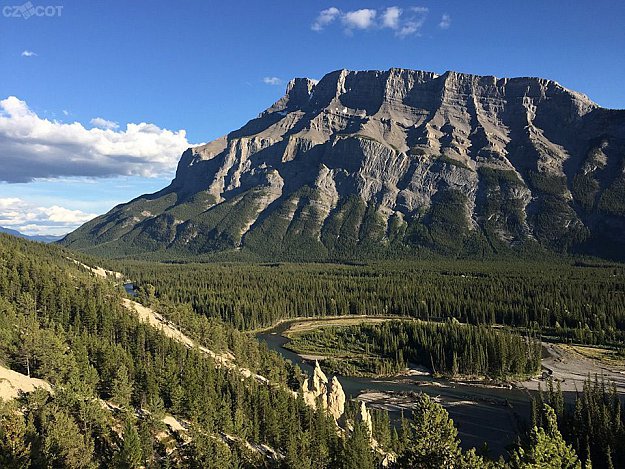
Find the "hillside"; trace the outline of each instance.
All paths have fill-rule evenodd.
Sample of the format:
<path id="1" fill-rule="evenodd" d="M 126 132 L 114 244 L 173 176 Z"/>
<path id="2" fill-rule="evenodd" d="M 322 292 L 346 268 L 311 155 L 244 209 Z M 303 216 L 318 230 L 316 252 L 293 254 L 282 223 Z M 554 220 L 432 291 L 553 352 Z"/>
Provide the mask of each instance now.
<path id="1" fill-rule="evenodd" d="M 0 400 L 0 467 L 83 468 L 108 467 L 275 467 L 283 464 L 293 468 L 294 453 L 310 455 L 311 467 L 335 467 L 342 451 L 335 421 L 323 412 L 316 412 L 288 388 L 300 386 L 303 378 L 298 371 L 253 339 L 219 322 L 197 316 L 187 308 L 162 302 L 154 303 L 160 314 L 123 299 L 123 289 L 114 283 L 117 277 L 104 278 L 70 258 L 71 253 L 58 247 L 37 244 L 0 234 L 0 387 L 4 401 Z M 347 448 L 352 439 L 346 436 Z"/>
<path id="2" fill-rule="evenodd" d="M 393 69 L 386 71 L 338 71 L 327 74 L 318 82 L 300 78 L 290 81 L 285 96 L 241 128 L 206 145 L 186 150 L 180 160 L 174 181 L 165 189 L 116 207 L 73 232 L 62 241 L 65 246 L 109 257 L 146 256 L 157 259 L 187 257 L 222 252 L 239 258 L 309 260 L 410 256 L 432 251 L 448 255 L 483 255 L 512 251 L 580 252 L 622 258 L 625 198 L 625 111 L 601 108 L 586 97 L 549 80 L 537 78 L 500 78 L 447 72 L 442 75 L 420 71 Z"/>

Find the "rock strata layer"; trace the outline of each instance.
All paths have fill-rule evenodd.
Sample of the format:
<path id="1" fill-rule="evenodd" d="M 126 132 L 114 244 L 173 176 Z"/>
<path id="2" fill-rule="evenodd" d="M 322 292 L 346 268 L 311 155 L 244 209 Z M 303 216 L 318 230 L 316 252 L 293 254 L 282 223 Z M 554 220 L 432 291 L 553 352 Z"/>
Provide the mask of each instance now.
<path id="1" fill-rule="evenodd" d="M 283 97 L 241 128 L 208 144 L 188 149 L 181 157 L 173 183 L 155 194 L 142 196 L 91 221 L 64 239 L 63 244 L 97 254 L 112 256 L 158 252 L 160 257 L 181 257 L 214 252 L 242 252 L 257 258 L 315 259 L 365 256 L 382 251 L 405 255 L 424 248 L 449 254 L 497 252 L 532 247 L 619 257 L 624 251 L 625 207 L 625 111 L 601 108 L 584 95 L 567 89 L 553 81 L 539 78 L 500 78 L 448 72 L 441 75 L 423 71 L 392 69 L 385 71 L 334 71 L 317 82 L 301 77 L 290 81 Z"/>

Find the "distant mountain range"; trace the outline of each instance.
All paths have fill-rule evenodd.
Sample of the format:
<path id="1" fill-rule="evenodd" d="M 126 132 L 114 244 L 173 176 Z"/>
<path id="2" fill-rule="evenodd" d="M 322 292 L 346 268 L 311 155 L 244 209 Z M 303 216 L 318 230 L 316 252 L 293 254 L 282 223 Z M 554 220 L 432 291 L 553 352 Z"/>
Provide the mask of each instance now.
<path id="1" fill-rule="evenodd" d="M 189 257 L 214 253 L 257 259 L 313 260 L 414 255 L 430 251 L 451 255 L 483 255 L 531 250 L 584 253 L 610 257 L 625 256 L 625 110 L 603 109 L 584 95 L 565 88 L 553 81 L 539 78 L 500 78 L 448 72 L 442 74 L 393 68 L 387 71 L 334 71 L 317 82 L 302 77 L 288 83 L 285 96 L 246 125 L 211 143 L 184 151 L 173 183 L 159 192 L 134 199 L 85 224 L 62 241 L 66 246 L 106 256 Z"/>
<path id="2" fill-rule="evenodd" d="M 61 240 L 64 236 L 40 235 L 33 235 L 35 236 L 26 235 L 16 230 L 11 229 L 0 226 L 0 233 L 3 233 L 30 240 L 39 242 L 48 243 L 52 243 Z"/>

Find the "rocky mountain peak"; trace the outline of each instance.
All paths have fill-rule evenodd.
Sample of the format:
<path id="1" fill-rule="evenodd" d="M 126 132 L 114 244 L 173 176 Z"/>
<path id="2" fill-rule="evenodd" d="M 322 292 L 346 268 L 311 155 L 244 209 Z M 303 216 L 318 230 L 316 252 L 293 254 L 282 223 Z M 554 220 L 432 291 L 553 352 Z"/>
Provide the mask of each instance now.
<path id="1" fill-rule="evenodd" d="M 244 250 L 254 256 L 304 259 L 352 256 L 388 250 L 409 254 L 419 247 L 444 252 L 495 252 L 529 245 L 558 250 L 597 252 L 620 245 L 625 210 L 620 200 L 625 199 L 625 111 L 604 110 L 582 94 L 568 90 L 554 81 L 538 78 L 500 78 L 447 71 L 442 76 L 432 72 L 394 68 L 384 71 L 332 71 L 316 82 L 305 77 L 290 80 L 284 96 L 246 125 L 208 144 L 189 149 L 182 156 L 173 183 L 161 191 L 116 208 L 67 237 L 65 243 L 104 254 L 109 250 L 130 243 L 132 252 L 163 249 L 186 253 Z"/>

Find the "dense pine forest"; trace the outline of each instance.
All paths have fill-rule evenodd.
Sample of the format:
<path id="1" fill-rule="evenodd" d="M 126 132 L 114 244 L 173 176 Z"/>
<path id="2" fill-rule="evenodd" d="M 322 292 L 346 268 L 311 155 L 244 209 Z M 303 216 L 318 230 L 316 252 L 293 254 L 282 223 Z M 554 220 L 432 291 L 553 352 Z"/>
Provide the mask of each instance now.
<path id="1" fill-rule="evenodd" d="M 596 376 L 588 379 L 576 397 L 574 404 L 567 404 L 559 385 L 550 380 L 545 391 L 540 393 L 532 402 L 531 425 L 537 427 L 545 427 L 549 425 L 544 405 L 548 404 L 553 410 L 564 437 L 572 446 L 582 459 L 592 461 L 592 467 L 596 469 L 609 469 L 625 467 L 625 404 L 619 399 L 615 387 Z"/>
<path id="2" fill-rule="evenodd" d="M 409 363 L 428 367 L 434 373 L 453 377 L 460 376 L 486 377 L 503 379 L 535 375 L 540 369 L 541 347 L 537 340 L 485 326 L 464 325 L 453 321 L 441 324 L 410 321 L 391 321 L 380 324 L 364 324 L 345 327 L 327 327 L 297 335 L 288 343 L 288 348 L 298 352 L 339 355 L 341 359 L 330 359 L 323 362 L 339 374 L 370 373 L 374 375 L 396 373 L 406 368 Z"/>
<path id="3" fill-rule="evenodd" d="M 574 438 L 583 434 L 569 427 L 562 438 L 554 415 L 563 415 L 559 407 L 549 400 L 535 414 L 535 426 L 526 434 L 520 434 L 520 445 L 510 450 L 509 460 L 492 461 L 472 451 L 461 451 L 456 428 L 444 408 L 422 393 L 418 396 L 413 413 L 394 426 L 384 411 L 373 411 L 372 434 L 356 417 L 356 406 L 348 402 L 345 417 L 352 424 L 341 429 L 320 406 L 314 411 L 299 396 L 303 374 L 251 337 L 223 321 L 217 314 L 199 314 L 159 286 L 142 280 L 154 272 L 170 271 L 162 285 L 173 285 L 173 271 L 188 272 L 185 266 L 155 267 L 139 279 L 141 301 L 152 306 L 206 348 L 233 355 L 237 365 L 264 376 L 269 381 L 261 381 L 224 366 L 198 348 L 186 346 L 143 322 L 122 305 L 123 287 L 111 279 L 101 279 L 74 262 L 74 253 L 55 246 L 45 246 L 0 234 L 0 364 L 27 377 L 44 379 L 52 390 L 41 389 L 0 403 L 0 466 L 12 468 L 139 468 L 183 467 L 212 468 L 269 467 L 302 468 L 377 468 L 386 453 L 394 456 L 396 468 L 581 467 L 580 453 L 585 459 L 589 453 Z M 308 268 L 324 279 L 328 266 L 312 266 Z M 164 422 L 171 417 L 185 428 L 180 433 Z M 352 267 L 329 267 L 350 272 L 357 286 L 359 277 Z M 232 280 L 244 270 L 240 265 L 224 281 Z M 450 334 L 460 325 L 439 325 Z M 587 416 L 605 412 L 581 409 Z M 620 460 L 615 448 L 613 462 L 617 468 Z M 276 275 L 277 286 L 286 278 Z M 374 451 L 369 438 L 378 442 Z M 276 267 L 252 267 L 261 271 Z M 226 266 L 213 268 L 226 273 Z M 264 300 L 271 305 L 270 294 Z"/>
<path id="4" fill-rule="evenodd" d="M 284 318 L 355 314 L 407 316 L 427 320 L 454 318 L 463 323 L 491 325 L 496 324 L 534 330 L 566 340 L 592 344 L 616 344 L 625 342 L 625 269 L 623 265 L 598 262 L 565 261 L 538 263 L 514 261 L 487 262 L 453 261 L 440 259 L 434 261 L 379 263 L 364 265 L 304 264 L 164 264 L 133 262 L 108 264 L 126 274 L 141 288 L 155 291 L 157 296 L 178 303 L 190 303 L 198 314 L 226 321 L 243 330 L 269 326 Z"/>
<path id="5" fill-rule="evenodd" d="M 166 337 L 155 329 L 142 323 L 120 305 L 120 287 L 97 279 L 65 257 L 69 252 L 0 235 L 0 360 L 6 367 L 52 383 L 55 392 L 36 391 L 19 401 L 3 404 L 0 417 L 0 462 L 2 467 L 48 467 L 52 468 L 107 467 L 257 467 L 270 463 L 249 445 L 266 445 L 284 455 L 287 467 L 307 467 L 302 461 L 308 460 L 309 467 L 336 467 L 353 440 L 340 441 L 334 424 L 323 411 L 314 412 L 286 390 L 288 381 L 294 379 L 294 370 L 275 355 L 268 352 L 255 341 L 218 322 L 205 322 L 204 326 L 212 331 L 204 336 L 218 338 L 217 342 L 203 341 L 204 345 L 220 350 L 224 347 L 242 352 L 237 362 L 267 375 L 275 385 L 265 385 L 218 366 L 211 358 Z M 161 419 L 165 412 L 189 421 L 188 445 L 157 438 L 165 429 Z"/>

